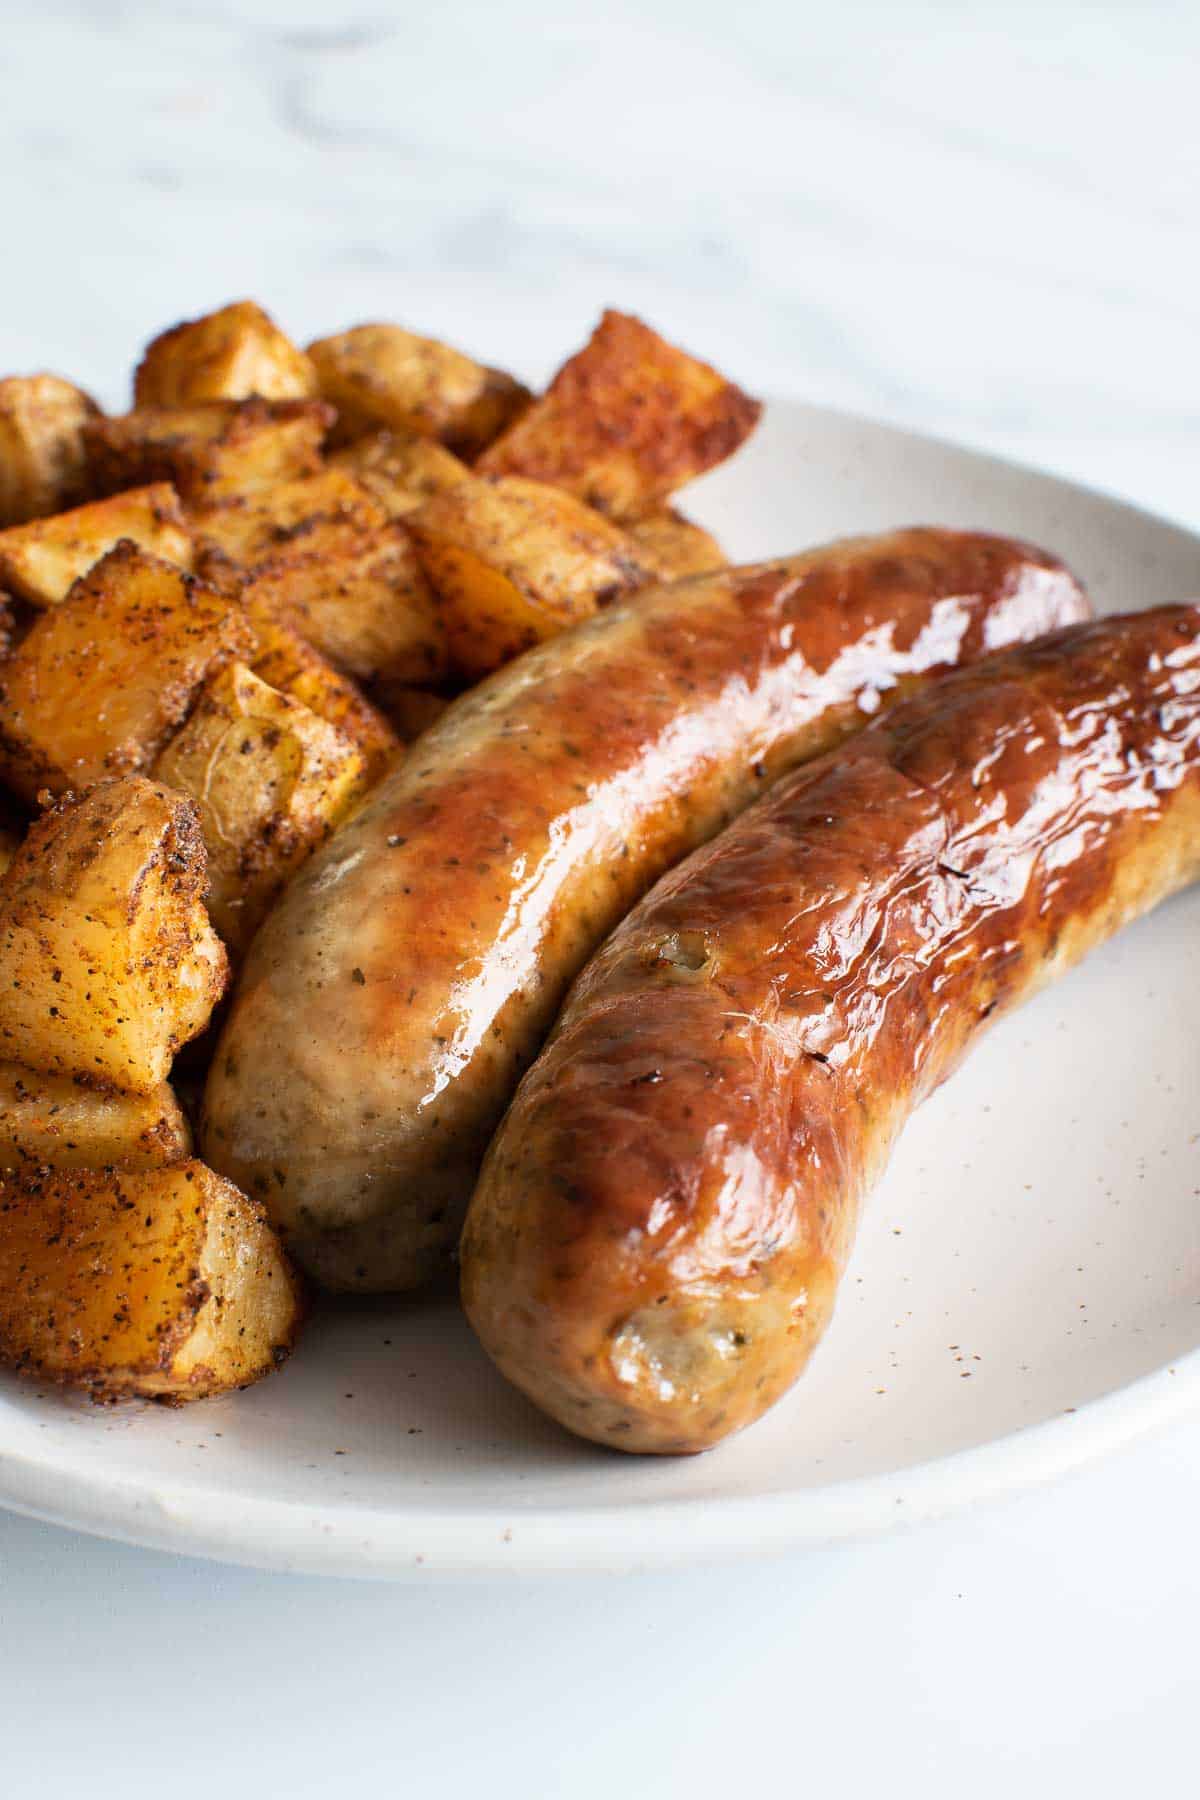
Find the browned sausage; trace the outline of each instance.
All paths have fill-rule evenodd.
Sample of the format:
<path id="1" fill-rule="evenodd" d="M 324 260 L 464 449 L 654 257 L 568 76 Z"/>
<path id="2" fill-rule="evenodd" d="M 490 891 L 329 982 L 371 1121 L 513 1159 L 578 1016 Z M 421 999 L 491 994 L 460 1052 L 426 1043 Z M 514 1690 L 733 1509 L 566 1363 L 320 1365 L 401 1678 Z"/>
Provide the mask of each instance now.
<path id="1" fill-rule="evenodd" d="M 1200 872 L 1200 608 L 1172 607 L 1068 629 L 955 674 L 894 709 L 844 748 L 796 773 L 660 883 L 628 917 L 577 982 L 551 1041 L 524 1081 L 486 1162 L 463 1238 L 463 1292 L 470 1320 L 501 1369 L 537 1403 L 577 1433 L 630 1451 L 699 1451 L 759 1417 L 797 1378 L 829 1319 L 860 1205 L 911 1110 L 948 1075 L 986 1021 L 1063 972 L 1092 946 Z"/>
<path id="2" fill-rule="evenodd" d="M 304 869 L 254 943 L 209 1080 L 204 1153 L 219 1170 L 265 1198 L 297 1257 L 328 1285 L 376 1290 L 417 1285 L 448 1261 L 486 1145 L 573 977 L 597 944 L 658 876 L 746 805 L 767 780 L 844 737 L 882 704 L 929 673 L 1086 612 L 1080 588 L 1055 560 L 1007 539 L 922 528 L 840 544 L 766 566 L 718 573 L 648 593 L 527 654 L 452 706 L 346 827 Z"/>

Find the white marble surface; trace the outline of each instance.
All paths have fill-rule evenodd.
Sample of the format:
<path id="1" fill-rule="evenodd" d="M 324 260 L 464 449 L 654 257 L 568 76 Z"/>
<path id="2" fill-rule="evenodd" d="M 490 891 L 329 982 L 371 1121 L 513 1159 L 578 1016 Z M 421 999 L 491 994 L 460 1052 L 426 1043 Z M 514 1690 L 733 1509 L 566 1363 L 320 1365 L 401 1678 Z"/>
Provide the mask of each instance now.
<path id="1" fill-rule="evenodd" d="M 616 0 L 592 9 L 539 0 L 321 9 L 303 0 L 247 5 L 0 1 L 1 366 L 76 373 L 115 404 L 141 341 L 164 322 L 250 292 L 300 336 L 374 316 L 399 318 L 538 376 L 581 338 L 604 301 L 636 308 L 764 391 L 791 392 L 946 434 L 1082 478 L 1199 524 L 1200 10 L 1189 0 L 806 3 Z M 407 1592 L 255 1575 L 110 1547 L 0 1517 L 1 1714 L 5 1800 L 88 1789 L 93 1795 L 319 1792 L 601 1796 L 613 1790 L 709 1796 L 759 1782 L 979 1796 L 1187 1787 L 1194 1753 L 1200 1423 L 1052 1490 L 911 1537 L 762 1568 L 614 1584 Z"/>

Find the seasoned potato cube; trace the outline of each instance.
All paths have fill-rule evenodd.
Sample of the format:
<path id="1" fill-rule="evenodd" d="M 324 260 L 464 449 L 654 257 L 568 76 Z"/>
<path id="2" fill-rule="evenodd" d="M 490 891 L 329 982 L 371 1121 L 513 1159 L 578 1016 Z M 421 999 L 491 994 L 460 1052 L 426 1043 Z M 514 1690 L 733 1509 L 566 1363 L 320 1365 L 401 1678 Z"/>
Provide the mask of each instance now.
<path id="1" fill-rule="evenodd" d="M 83 431 L 96 492 L 112 493 L 148 482 L 169 481 L 187 501 L 201 503 L 316 473 L 320 469 L 322 441 L 335 416 L 332 408 L 317 400 L 270 401 L 255 398 L 239 401 L 213 401 L 186 407 L 143 407 L 123 416 L 94 419 Z"/>
<path id="2" fill-rule="evenodd" d="M 509 374 L 477 363 L 455 349 L 392 324 L 365 324 L 309 344 L 308 355 L 316 369 L 322 395 L 338 409 L 335 439 L 345 442 L 381 427 L 438 439 L 465 456 L 473 456 L 499 434 L 529 401 L 528 391 Z"/>
<path id="3" fill-rule="evenodd" d="M 46 1169 L 0 1180 L 0 1358 L 28 1375 L 85 1389 L 98 1402 L 142 1397 L 182 1403 L 247 1385 L 277 1368 L 293 1346 L 303 1313 L 300 1286 L 260 1205 L 196 1160 L 143 1171 Z"/>
<path id="4" fill-rule="evenodd" d="M 17 790 L 32 800 L 42 788 L 59 793 L 149 765 L 173 728 L 184 718 L 200 685 L 234 656 L 255 650 L 255 634 L 237 601 L 219 595 L 179 569 L 122 542 L 73 587 L 67 598 L 39 617 L 17 649 L 0 663 L 0 762 Z"/>
<path id="5" fill-rule="evenodd" d="M 0 525 L 17 524 L 71 506 L 86 497 L 87 467 L 82 433 L 86 422 L 99 414 L 97 404 L 82 390 L 56 375 L 41 374 L 0 378 Z"/>
<path id="6" fill-rule="evenodd" d="M 147 347 L 134 378 L 135 406 L 186 406 L 202 401 L 245 398 L 256 395 L 275 400 L 313 397 L 318 392 L 316 373 L 307 356 L 283 333 L 264 310 L 251 301 L 236 302 L 195 320 L 183 322 L 156 337 Z"/>
<path id="7" fill-rule="evenodd" d="M 404 684 L 382 683 L 372 689 L 381 708 L 405 745 L 410 743 L 440 718 L 451 702 L 440 695 Z"/>
<path id="8" fill-rule="evenodd" d="M 175 1051 L 203 1030 L 228 978 L 227 958 L 201 903 L 208 872 L 197 810 L 190 800 L 140 776 L 101 785 L 81 799 L 62 800 L 34 823 L 0 887 L 0 1055 L 33 1068 L 148 1095 L 166 1079 Z"/>
<path id="9" fill-rule="evenodd" d="M 519 474 L 562 487 L 617 519 L 643 516 L 684 483 L 728 457 L 751 432 L 760 414 L 760 405 L 705 364 L 671 345 L 636 317 L 607 310 L 589 342 L 559 370 L 545 394 L 531 405 L 479 459 L 478 472 L 495 475 Z"/>
<path id="10" fill-rule="evenodd" d="M 294 699 L 276 691 L 245 666 L 235 662 L 208 686 L 188 721 L 160 756 L 156 772 L 161 781 L 195 799 L 208 852 L 210 916 L 227 945 L 242 952 L 286 880 L 327 836 L 367 787 L 365 759 L 348 737 Z"/>
<path id="11" fill-rule="evenodd" d="M 192 1133 L 171 1087 L 165 1083 L 149 1095 L 99 1091 L 62 1076 L 46 1075 L 12 1063 L 0 1063 L 0 1168 L 12 1169 L 31 1166 L 152 1168 L 179 1161 L 190 1154 Z"/>
<path id="12" fill-rule="evenodd" d="M 353 680 L 340 674 L 326 659 L 292 629 L 258 618 L 255 627 L 259 640 L 259 652 L 252 665 L 254 672 L 270 686 L 302 703 L 320 718 L 340 729 L 356 746 L 364 758 L 368 779 L 375 782 L 402 751 L 402 741 L 381 711 L 371 703 Z"/>
<path id="13" fill-rule="evenodd" d="M 385 529 L 389 522 L 386 512 L 362 484 L 346 471 L 330 467 L 313 475 L 192 509 L 191 517 L 199 545 L 206 551 L 217 551 L 241 569 L 250 569 L 263 560 L 282 554 L 294 546 L 302 550 L 327 522 L 354 526 L 364 535 Z"/>
<path id="14" fill-rule="evenodd" d="M 474 479 L 430 500 L 406 522 L 442 607 L 453 663 L 466 678 L 483 676 L 529 647 L 588 616 L 600 605 L 644 581 L 647 575 L 628 536 L 617 526 L 565 492 L 514 476 L 492 481 Z"/>
<path id="15" fill-rule="evenodd" d="M 472 474 L 466 464 L 434 439 L 383 430 L 372 433 L 329 455 L 329 463 L 361 481 L 393 517 L 402 517 L 419 507 L 424 501 L 469 479 Z"/>
<path id="16" fill-rule="evenodd" d="M 364 681 L 381 676 L 418 683 L 439 678 L 446 665 L 445 636 L 439 615 L 408 536 L 361 484 L 341 469 L 329 468 L 319 475 L 197 512 L 192 516 L 208 569 L 223 557 L 244 571 L 242 593 L 248 613 L 256 621 L 275 621 L 293 628 L 339 668 Z"/>
<path id="17" fill-rule="evenodd" d="M 61 601 L 73 584 L 124 539 L 189 571 L 194 564 L 192 540 L 175 492 L 169 484 L 161 483 L 142 487 L 50 517 L 0 532 L 0 582 L 15 594 L 42 609 Z"/>
<path id="18" fill-rule="evenodd" d="M 638 555 L 655 582 L 668 582 L 715 571 L 727 566 L 727 560 L 719 544 L 711 534 L 673 508 L 663 508 L 627 525 L 626 530 L 636 547 Z"/>
<path id="19" fill-rule="evenodd" d="M 256 624 L 273 620 L 289 624 L 337 666 L 363 682 L 382 676 L 416 682 L 439 679 L 447 667 L 446 630 L 410 541 L 397 524 L 377 544 L 365 545 L 344 528 L 322 533 L 323 554 L 314 541 L 303 554 L 290 553 L 258 565 L 243 591 L 248 614 Z"/>

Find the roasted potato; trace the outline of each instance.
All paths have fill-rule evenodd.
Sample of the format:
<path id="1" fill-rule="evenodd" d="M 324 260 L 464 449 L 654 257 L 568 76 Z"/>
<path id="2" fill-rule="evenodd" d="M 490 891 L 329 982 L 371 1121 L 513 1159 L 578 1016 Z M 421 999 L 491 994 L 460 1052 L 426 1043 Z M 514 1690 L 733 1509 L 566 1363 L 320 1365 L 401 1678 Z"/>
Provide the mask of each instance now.
<path id="1" fill-rule="evenodd" d="M 222 560 L 240 573 L 242 596 L 251 619 L 288 624 L 342 670 L 364 681 L 379 676 L 419 683 L 437 679 L 446 667 L 446 647 L 441 621 L 408 536 L 360 483 L 341 469 L 329 468 L 316 476 L 192 513 L 206 572 Z"/>
<path id="2" fill-rule="evenodd" d="M 561 367 L 549 387 L 478 459 L 478 472 L 493 475 L 522 475 L 567 489 L 592 506 L 620 520 L 636 519 L 656 507 L 681 485 L 728 457 L 752 431 L 762 407 L 712 368 L 671 345 L 636 317 L 608 310 L 585 347 Z"/>
<path id="3" fill-rule="evenodd" d="M 85 1389 L 99 1402 L 142 1397 L 181 1403 L 245 1386 L 276 1369 L 293 1347 L 302 1316 L 301 1288 L 260 1205 L 196 1160 L 145 1171 L 48 1169 L 0 1178 L 0 1358 L 24 1374 Z"/>
<path id="4" fill-rule="evenodd" d="M 179 1161 L 191 1153 L 191 1131 L 171 1087 L 165 1083 L 149 1095 L 95 1090 L 67 1077 L 48 1075 L 12 1063 L 0 1063 L 0 1170 L 51 1165 L 68 1168 L 117 1166 L 134 1169 L 152 1168 Z"/>
<path id="5" fill-rule="evenodd" d="M 60 602 L 72 585 L 123 539 L 188 571 L 194 565 L 192 540 L 175 491 L 168 483 L 156 483 L 0 532 L 0 585 L 41 609 Z"/>
<path id="6" fill-rule="evenodd" d="M 626 525 L 626 530 L 636 546 L 639 559 L 646 565 L 655 581 L 666 582 L 715 571 L 727 565 L 727 560 L 715 537 L 673 508 L 662 508 Z"/>
<path id="7" fill-rule="evenodd" d="M 41 374 L 0 378 L 0 525 L 17 524 L 73 505 L 87 497 L 87 466 L 82 434 L 85 423 L 99 414 L 98 406 L 84 391 L 56 375 Z"/>
<path id="8" fill-rule="evenodd" d="M 567 493 L 517 476 L 488 481 L 475 478 L 433 498 L 406 521 L 442 610 L 453 664 L 467 678 L 481 677 L 529 647 L 588 616 L 602 604 L 643 582 L 648 576 L 626 532 Z"/>
<path id="9" fill-rule="evenodd" d="M 307 353 L 316 370 L 321 394 L 338 409 L 335 441 L 346 442 L 381 427 L 438 439 L 469 458 L 493 440 L 529 402 L 529 391 L 508 374 L 482 365 L 446 345 L 391 324 L 365 324 L 309 344 Z"/>
<path id="10" fill-rule="evenodd" d="M 327 836 L 368 786 L 365 760 L 349 737 L 297 701 L 273 689 L 243 664 L 233 663 L 206 688 L 188 721 L 159 758 L 156 773 L 161 782 L 195 799 L 207 850 L 210 885 L 207 901 L 210 916 L 227 945 L 241 953 L 287 879 Z"/>
<path id="11" fill-rule="evenodd" d="M 265 311 L 252 301 L 236 302 L 195 320 L 183 322 L 157 336 L 147 347 L 134 378 L 134 406 L 187 406 L 203 401 L 247 398 L 256 394 L 270 400 L 304 399 L 318 394 L 316 372 L 306 355 L 282 332 Z"/>
<path id="12" fill-rule="evenodd" d="M 329 465 L 342 469 L 366 486 L 392 517 L 404 517 L 434 495 L 470 479 L 471 471 L 464 462 L 435 440 L 401 432 L 382 430 L 361 438 L 328 456 Z"/>
<path id="13" fill-rule="evenodd" d="M 364 758 L 368 780 L 376 781 L 402 751 L 403 742 L 381 710 L 369 700 L 354 681 L 340 673 L 294 630 L 259 617 L 254 625 L 260 645 L 252 669 L 268 685 L 297 700 L 324 721 L 339 728 L 356 746 Z"/>
<path id="14" fill-rule="evenodd" d="M 38 618 L 21 644 L 0 663 L 0 765 L 17 791 L 32 801 L 43 788 L 57 794 L 150 765 L 173 728 L 185 717 L 200 686 L 234 656 L 252 654 L 257 644 L 253 630 L 238 601 L 219 595 L 173 565 L 143 553 L 128 541 L 119 544 L 73 587 L 67 597 Z"/>
<path id="15" fill-rule="evenodd" d="M 147 779 L 136 776 L 102 784 L 81 799 L 64 799 L 35 821 L 0 886 L 0 1055 L 36 1070 L 152 1095 L 166 1078 L 176 1050 L 203 1030 L 228 980 L 228 960 L 202 904 L 208 869 L 195 803 Z"/>
<path id="16" fill-rule="evenodd" d="M 113 493 L 148 482 L 169 481 L 188 502 L 203 503 L 314 474 L 320 469 L 322 441 L 335 415 L 332 409 L 319 400 L 266 401 L 258 397 L 239 401 L 213 401 L 178 407 L 145 406 L 123 416 L 98 418 L 85 427 L 84 435 L 93 487 L 97 493 Z"/>

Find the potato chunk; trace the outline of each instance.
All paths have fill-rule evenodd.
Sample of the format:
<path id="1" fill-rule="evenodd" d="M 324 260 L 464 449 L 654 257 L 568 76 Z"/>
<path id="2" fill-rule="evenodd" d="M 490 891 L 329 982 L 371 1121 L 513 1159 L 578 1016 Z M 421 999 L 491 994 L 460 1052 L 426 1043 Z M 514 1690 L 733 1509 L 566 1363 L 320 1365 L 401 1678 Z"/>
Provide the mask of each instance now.
<path id="1" fill-rule="evenodd" d="M 457 456 L 433 439 L 385 430 L 376 431 L 331 454 L 328 462 L 359 480 L 394 518 L 404 517 L 434 495 L 450 489 L 471 478 L 471 471 Z"/>
<path id="2" fill-rule="evenodd" d="M 564 488 L 617 519 L 634 519 L 651 510 L 682 484 L 728 457 L 752 431 L 762 407 L 710 367 L 674 347 L 637 318 L 608 310 L 585 347 L 561 367 L 546 391 L 487 449 L 476 465 L 481 473 L 523 475 Z"/>
<path id="3" fill-rule="evenodd" d="M 24 1374 L 85 1389 L 97 1402 L 142 1397 L 182 1403 L 247 1385 L 276 1369 L 293 1347 L 302 1316 L 301 1289 L 261 1206 L 196 1160 L 145 1171 L 48 1170 L 0 1179 L 0 1358 Z"/>
<path id="4" fill-rule="evenodd" d="M 98 1091 L 63 1076 L 46 1075 L 12 1063 L 0 1063 L 0 1168 L 12 1169 L 50 1165 L 69 1168 L 117 1166 L 135 1169 L 152 1168 L 179 1161 L 191 1153 L 191 1131 L 171 1087 L 165 1083 L 149 1095 Z"/>
<path id="5" fill-rule="evenodd" d="M 254 623 L 260 646 L 252 666 L 255 673 L 270 686 L 294 698 L 323 720 L 340 729 L 356 746 L 364 758 L 368 780 L 378 780 L 402 750 L 402 740 L 379 709 L 369 701 L 354 681 L 340 673 L 292 629 L 260 618 Z"/>
<path id="6" fill-rule="evenodd" d="M 348 737 L 295 700 L 276 691 L 245 666 L 235 662 L 208 686 L 188 721 L 159 758 L 156 774 L 163 782 L 195 799 L 208 852 L 210 887 L 207 904 L 214 923 L 229 947 L 242 952 L 286 880 L 328 835 L 367 786 L 365 759 Z"/>
<path id="7" fill-rule="evenodd" d="M 335 416 L 332 408 L 317 400 L 270 401 L 255 398 L 239 401 L 213 401 L 185 407 L 143 407 L 123 416 L 94 419 L 83 431 L 95 491 L 110 494 L 147 482 L 169 481 L 187 501 L 201 503 L 316 473 L 320 469 L 322 441 Z"/>
<path id="8" fill-rule="evenodd" d="M 431 593 L 407 535 L 361 484 L 341 469 L 329 468 L 319 475 L 195 512 L 192 517 L 208 570 L 223 559 L 241 573 L 243 599 L 251 618 L 290 626 L 342 670 L 364 681 L 379 676 L 419 683 L 438 678 L 447 663 L 444 633 Z"/>
<path id="9" fill-rule="evenodd" d="M 73 584 L 123 539 L 188 571 L 193 567 L 193 543 L 174 488 L 162 482 L 142 487 L 50 517 L 0 532 L 0 584 L 37 607 L 46 608 L 61 601 Z"/>
<path id="10" fill-rule="evenodd" d="M 88 394 L 58 376 L 44 373 L 30 376 L 12 376 L 0 380 L 0 525 L 17 524 L 73 505 L 86 496 L 87 467 L 83 438 L 83 426 L 100 411 Z"/>
<path id="11" fill-rule="evenodd" d="M 381 427 L 438 439 L 469 458 L 493 440 L 529 402 L 528 390 L 506 373 L 480 364 L 443 343 L 417 335 L 395 324 L 365 324 L 309 344 L 307 352 L 317 372 L 321 394 L 338 409 L 337 441 L 345 442 Z"/>
<path id="12" fill-rule="evenodd" d="M 66 599 L 39 617 L 17 649 L 0 663 L 0 764 L 17 790 L 32 800 L 43 787 L 57 794 L 149 765 L 174 727 L 184 718 L 200 685 L 235 655 L 254 652 L 256 637 L 238 601 L 218 594 L 176 568 L 123 541 L 73 587 Z"/>
<path id="13" fill-rule="evenodd" d="M 481 677 L 530 646 L 589 616 L 597 607 L 646 580 L 646 573 L 626 532 L 565 492 L 517 476 L 490 481 L 475 479 L 431 499 L 407 521 L 422 563 L 441 604 L 453 663 L 466 678 Z"/>
<path id="14" fill-rule="evenodd" d="M 711 534 L 673 508 L 663 508 L 627 525 L 628 534 L 636 546 L 639 558 L 648 567 L 654 581 L 667 582 L 715 571 L 728 565 L 720 545 Z"/>
<path id="15" fill-rule="evenodd" d="M 140 776 L 100 785 L 82 799 L 62 800 L 34 823 L 0 887 L 0 1055 L 34 1069 L 152 1095 L 166 1078 L 175 1052 L 203 1030 L 228 980 L 227 958 L 202 904 L 208 869 L 195 804 Z"/>
<path id="16" fill-rule="evenodd" d="M 316 373 L 308 358 L 278 327 L 263 309 L 250 300 L 231 304 L 195 320 L 183 322 L 159 335 L 147 347 L 134 379 L 135 406 L 186 406 L 202 401 L 246 398 L 256 395 L 275 400 L 313 397 L 317 392 Z"/>

